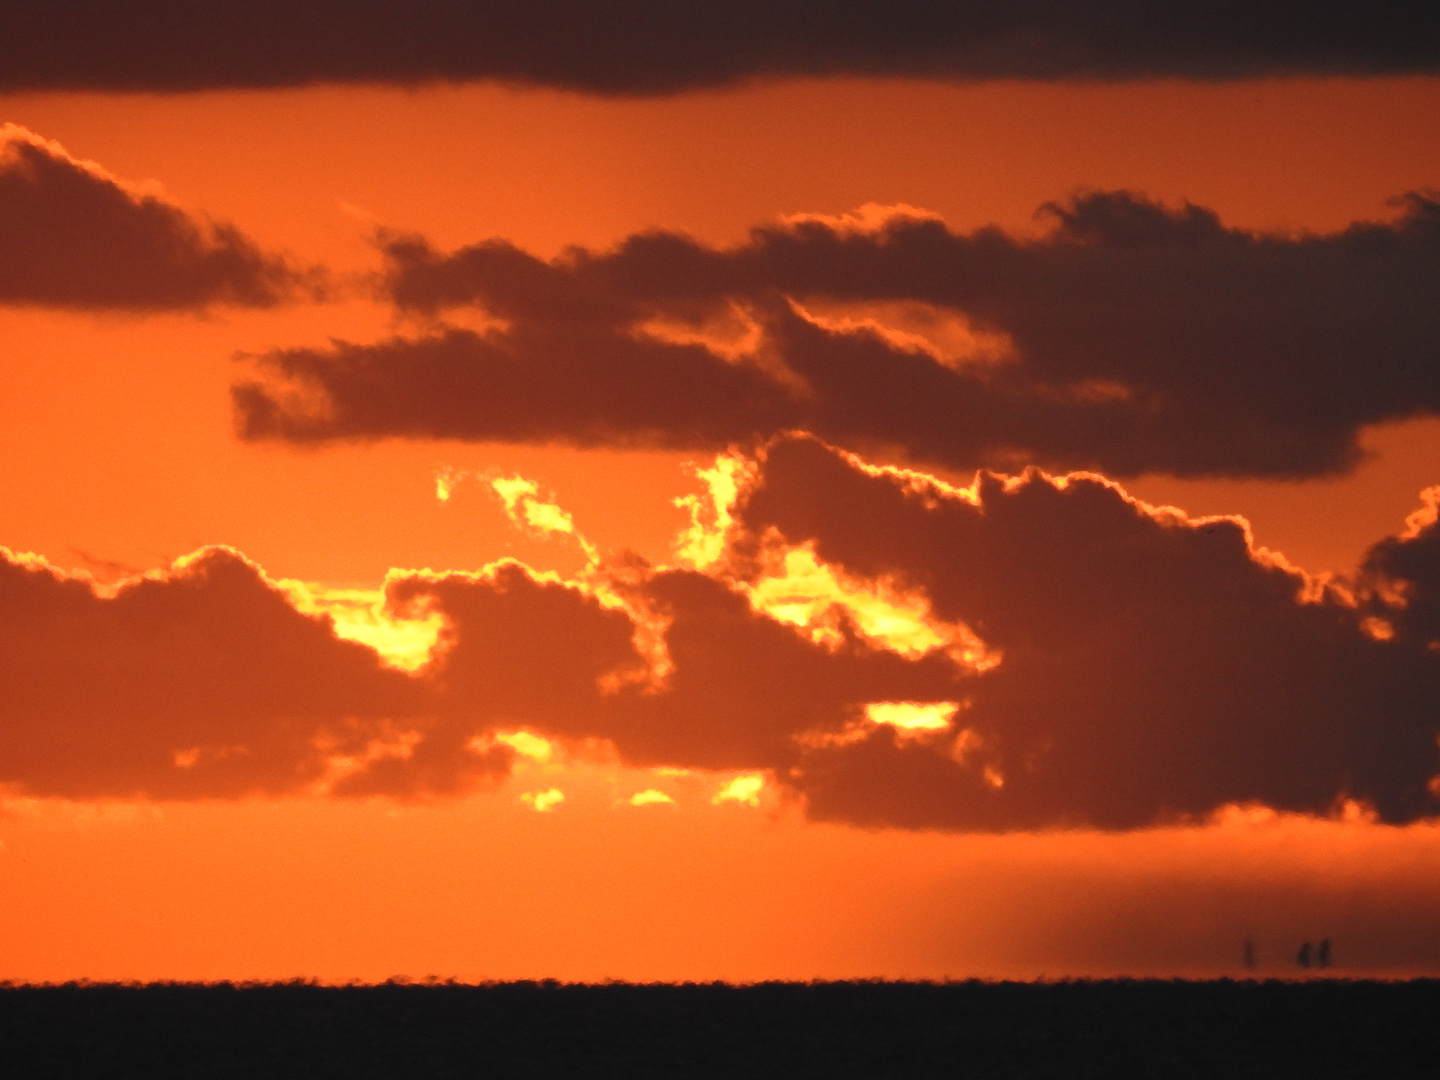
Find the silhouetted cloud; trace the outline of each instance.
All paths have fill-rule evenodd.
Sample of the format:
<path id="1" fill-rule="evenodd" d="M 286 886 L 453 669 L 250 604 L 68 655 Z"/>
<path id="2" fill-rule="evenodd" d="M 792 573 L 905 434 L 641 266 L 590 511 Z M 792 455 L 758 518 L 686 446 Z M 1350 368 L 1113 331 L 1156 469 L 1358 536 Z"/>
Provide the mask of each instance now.
<path id="1" fill-rule="evenodd" d="M 0 712 L 0 782 L 36 795 L 189 797 L 308 791 L 413 798 L 462 794 L 508 772 L 514 752 L 499 736 L 519 729 L 575 746 L 603 739 L 630 765 L 763 772 L 818 819 L 907 828 L 1005 830 L 1077 825 L 1126 830 L 1248 803 L 1319 815 L 1358 799 L 1389 823 L 1433 815 L 1440 804 L 1440 653 L 1434 608 L 1440 556 L 1433 513 L 1415 518 L 1407 535 L 1375 547 L 1353 591 L 1320 582 L 1250 547 L 1243 523 L 1148 508 L 1096 475 L 981 477 L 961 491 L 914 472 L 869 466 L 809 436 L 788 436 L 728 465 L 734 500 L 719 499 L 692 569 L 656 568 L 634 558 L 590 567 L 582 578 L 566 582 L 506 560 L 475 573 L 394 573 L 385 602 L 393 619 L 440 620 L 440 637 L 429 661 L 411 674 L 385 668 L 369 648 L 338 639 L 326 620 L 306 615 L 237 552 L 209 548 L 162 574 L 121 583 L 111 596 L 19 556 L 0 561 L 0 650 L 8 672 Z"/>
<path id="2" fill-rule="evenodd" d="M 1100 477 L 980 476 L 973 499 L 907 474 L 868 470 L 812 439 L 796 438 L 773 446 L 736 512 L 749 538 L 736 540 L 738 551 L 770 544 L 811 545 L 819 558 L 860 578 L 886 580 L 926 596 L 935 617 L 969 625 L 1002 662 L 968 680 L 953 731 L 942 737 L 900 740 L 895 729 L 879 726 L 862 741 L 815 750 L 789 778 L 816 817 L 909 827 L 1020 828 L 1071 822 L 1123 829 L 1174 816 L 1201 816 L 1225 803 L 1259 802 L 1278 809 L 1324 812 L 1343 796 L 1369 801 L 1388 822 L 1435 813 L 1433 778 L 1440 770 L 1440 656 L 1409 634 L 1366 633 L 1360 609 L 1343 594 L 1251 552 L 1241 523 L 1149 510 Z"/>
<path id="3" fill-rule="evenodd" d="M 767 769 L 796 757 L 801 732 L 843 729 L 875 698 L 951 695 L 958 669 L 939 654 L 912 661 L 852 638 L 841 650 L 826 648 L 752 608 L 730 585 L 694 572 L 630 570 L 633 611 L 664 623 L 661 639 L 674 671 L 658 685 L 648 657 L 637 650 L 635 616 L 582 586 L 539 578 L 517 563 L 503 562 L 478 573 L 398 575 L 388 584 L 387 603 L 398 618 L 442 614 L 445 624 L 432 662 L 413 675 L 385 668 L 369 647 L 339 639 L 325 619 L 304 614 L 252 564 L 229 549 L 212 548 L 183 559 L 168 573 L 122 582 L 111 596 L 32 559 L 0 553 L 0 652 L 9 673 L 0 707 L 0 782 L 35 795 L 197 798 L 318 791 L 344 796 L 422 797 L 459 794 L 508 771 L 514 752 L 493 736 L 519 727 L 564 739 L 608 738 L 632 763 Z"/>
<path id="4" fill-rule="evenodd" d="M 200 220 L 155 194 L 127 186 L 92 163 L 76 160 L 61 147 L 15 125 L 0 126 L 0 303 L 94 309 L 199 309 L 215 303 L 267 307 L 301 294 L 313 295 L 320 282 L 315 271 L 299 271 L 280 257 L 263 251 L 233 226 Z"/>
<path id="5" fill-rule="evenodd" d="M 1042 209 L 1054 227 L 1040 239 L 1019 239 L 992 228 L 959 235 L 918 210 L 875 211 L 850 219 L 804 218 L 756 230 L 743 246 L 719 250 L 668 232 L 636 235 L 608 253 L 574 249 L 547 263 L 498 239 L 442 255 L 414 238 L 384 237 L 391 291 L 400 308 L 443 321 L 422 336 L 320 349 L 278 350 L 262 358 L 262 377 L 235 388 L 242 434 L 306 441 L 389 436 L 717 448 L 801 428 L 844 446 L 959 469 L 1039 464 L 1058 470 L 1089 468 L 1120 476 L 1144 473 L 1300 477 L 1341 471 L 1358 461 L 1357 432 L 1363 425 L 1440 411 L 1440 202 L 1406 195 L 1399 218 L 1323 235 L 1263 234 L 1225 227 L 1213 212 L 1190 204 L 1171 209 L 1126 192 L 1090 193 Z M 444 311 L 471 304 L 496 320 L 488 333 L 444 326 Z"/>
<path id="6" fill-rule="evenodd" d="M 143 795 L 162 798 L 229 797 L 259 792 L 277 794 L 309 789 L 324 781 L 334 759 L 350 756 L 363 767 L 366 752 L 414 724 L 424 697 L 414 679 L 383 667 L 371 649 L 338 639 L 325 620 L 303 615 L 243 557 L 229 549 L 211 548 L 180 561 L 170 572 L 124 582 L 113 596 L 99 595 L 85 579 L 66 578 L 44 564 L 0 553 L 0 651 L 6 672 L 0 703 L 0 784 L 14 784 L 27 793 L 81 798 Z M 504 770 L 508 757 L 487 764 Z"/>
<path id="7" fill-rule="evenodd" d="M 756 609 L 730 583 L 698 572 L 629 567 L 629 611 L 609 606 L 577 586 L 539 580 L 517 564 L 502 564 L 488 573 L 405 578 L 391 582 L 389 596 L 396 610 L 439 610 L 447 622 L 443 649 L 426 675 L 440 687 L 439 711 L 458 727 L 455 739 L 462 741 L 501 727 L 522 727 L 561 739 L 607 738 L 630 764 L 722 769 L 775 768 L 798 759 L 802 748 L 795 739 L 807 733 L 837 733 L 859 719 L 868 701 L 916 698 L 943 701 L 953 695 L 962 671 L 939 651 L 910 660 L 851 634 L 830 648 Z M 663 662 L 636 649 L 636 616 L 652 624 Z"/>
<path id="8" fill-rule="evenodd" d="M 871 75 L 951 78 L 1121 79 L 1163 76 L 1215 79 L 1263 75 L 1428 72 L 1440 69 L 1440 47 L 1428 6 L 1413 0 L 1350 0 L 1321 6 L 1288 0 L 1214 0 L 1205 4 L 1136 3 L 1131 0 L 1037 0 L 1024 4 L 977 0 L 860 0 L 836 6 L 800 0 L 624 0 L 599 4 L 573 0 L 384 0 L 197 4 L 181 0 L 121 0 L 59 4 L 14 0 L 6 10 L 7 61 L 0 73 L 0 89 L 83 89 L 180 91 L 221 87 L 291 86 L 324 81 L 413 83 L 434 80 L 494 79 L 609 94 L 662 94 L 762 77 L 797 75 Z"/>
<path id="9" fill-rule="evenodd" d="M 1369 610 L 1389 631 L 1408 641 L 1440 653 L 1440 524 L 1437 520 L 1437 511 L 1440 507 L 1440 486 L 1422 492 L 1423 507 L 1408 519 L 1406 530 L 1399 536 L 1389 538 L 1375 545 L 1367 555 L 1360 576 L 1368 591 Z"/>

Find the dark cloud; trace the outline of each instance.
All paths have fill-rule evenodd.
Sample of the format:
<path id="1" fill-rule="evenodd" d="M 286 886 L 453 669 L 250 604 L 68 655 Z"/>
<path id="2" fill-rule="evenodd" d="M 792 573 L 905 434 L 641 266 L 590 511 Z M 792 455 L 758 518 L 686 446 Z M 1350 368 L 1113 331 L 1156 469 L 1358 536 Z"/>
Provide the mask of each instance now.
<path id="1" fill-rule="evenodd" d="M 522 728 L 572 746 L 605 739 L 628 765 L 765 771 L 815 818 L 872 826 L 994 831 L 1080 825 L 1116 830 L 1205 816 L 1232 803 L 1321 815 L 1354 798 L 1393 824 L 1435 814 L 1440 793 L 1440 622 L 1435 616 L 1439 555 L 1433 513 L 1374 549 L 1351 594 L 1251 551 L 1242 523 L 1149 509 L 1097 476 L 982 475 L 968 494 L 913 473 L 869 467 L 809 436 L 789 436 L 741 464 L 739 493 L 716 560 L 705 569 L 659 569 L 634 559 L 594 568 L 586 581 L 560 582 L 505 561 L 482 572 L 393 576 L 386 601 L 397 618 L 440 618 L 444 627 L 432 660 L 412 675 L 385 668 L 369 648 L 338 639 L 327 621 L 303 614 L 249 562 L 224 548 L 203 551 L 166 574 L 120 583 L 113 596 L 16 556 L 0 561 L 0 650 L 7 671 L 0 706 L 0 783 L 37 795 L 186 798 L 308 791 L 415 798 L 463 794 L 507 773 L 514 755 L 496 735 Z M 932 637 L 902 645 L 864 621 L 865 604 L 883 596 L 920 603 Z M 834 576 L 803 626 L 778 617 L 819 578 L 776 577 L 795 552 L 807 552 Z"/>
<path id="2" fill-rule="evenodd" d="M 775 445 L 737 511 L 754 548 L 768 532 L 791 545 L 811 544 L 820 558 L 864 579 L 890 580 L 927 596 L 936 617 L 969 625 L 1003 660 L 966 683 L 957 739 L 899 741 L 893 729 L 878 727 L 865 741 L 812 752 L 789 777 L 816 817 L 912 827 L 1021 828 L 1076 822 L 1121 829 L 1179 816 L 1201 816 L 1225 803 L 1259 802 L 1278 809 L 1324 813 L 1343 795 L 1371 802 L 1385 821 L 1408 821 L 1436 810 L 1428 784 L 1440 769 L 1440 657 L 1411 633 L 1403 611 L 1394 616 L 1403 631 L 1388 641 L 1363 632 L 1359 610 L 1344 595 L 1252 554 L 1240 523 L 1150 512 L 1101 479 L 1078 476 L 1060 484 L 1034 472 L 1014 481 L 982 475 L 976 502 L 900 475 L 867 471 L 812 439 L 790 439 Z"/>
<path id="3" fill-rule="evenodd" d="M 547 263 L 497 239 L 442 256 L 417 239 L 386 237 L 390 287 L 400 308 L 439 319 L 450 308 L 473 305 L 498 320 L 492 333 L 440 327 L 418 338 L 274 352 L 262 360 L 262 378 L 235 389 L 243 434 L 306 441 L 390 436 L 714 448 L 802 427 L 838 444 L 956 469 L 1036 463 L 1060 470 L 1089 467 L 1106 473 L 1301 477 L 1341 471 L 1358 461 L 1357 433 L 1363 425 L 1440 411 L 1440 202 L 1410 194 L 1392 223 L 1357 224 L 1334 234 L 1263 234 L 1228 228 L 1202 207 L 1167 208 L 1126 192 L 1091 193 L 1042 208 L 1053 228 L 1036 240 L 989 229 L 959 235 L 918 212 L 844 221 L 811 218 L 756 230 L 739 248 L 713 249 L 673 233 L 638 234 L 608 253 L 575 249 Z"/>
<path id="4" fill-rule="evenodd" d="M 1361 569 L 1361 580 L 1367 588 L 1369 607 L 1373 617 L 1380 620 L 1404 640 L 1412 641 L 1440 653 L 1440 525 L 1437 521 L 1437 510 L 1440 506 L 1440 486 L 1421 493 L 1425 504 L 1410 520 L 1404 534 L 1384 540 L 1370 550 Z"/>
<path id="5" fill-rule="evenodd" d="M 409 676 L 382 668 L 371 649 L 337 639 L 327 621 L 303 615 L 244 558 L 226 549 L 209 549 L 189 558 L 167 574 L 126 582 L 113 597 L 100 596 L 86 580 L 65 578 L 44 565 L 6 556 L 0 560 L 0 650 L 5 672 L 0 712 L 0 784 L 15 784 L 25 793 L 79 798 L 144 795 L 161 798 L 228 797 L 304 790 L 324 779 L 329 755 L 357 755 L 416 717 L 423 700 Z"/>
<path id="6" fill-rule="evenodd" d="M 338 639 L 327 621 L 300 613 L 254 566 L 227 549 L 208 549 L 166 574 L 123 583 L 111 597 L 34 561 L 7 556 L 0 564 L 0 650 L 8 672 L 0 708 L 0 782 L 34 795 L 191 798 L 324 790 L 343 796 L 423 797 L 461 793 L 508 771 L 513 753 L 493 735 L 520 727 L 564 740 L 609 739 L 631 763 L 716 768 L 774 768 L 797 759 L 803 732 L 842 730 L 874 699 L 953 697 L 958 669 L 939 653 L 909 661 L 850 635 L 840 648 L 828 648 L 756 611 L 727 583 L 692 572 L 631 569 L 627 587 L 636 611 L 655 620 L 673 671 L 658 684 L 637 644 L 633 615 L 579 586 L 540 579 L 517 563 L 501 563 L 484 573 L 402 576 L 390 581 L 387 602 L 400 618 L 440 613 L 445 623 L 435 658 L 415 675 L 384 668 L 370 648 Z"/>
<path id="7" fill-rule="evenodd" d="M 300 272 L 280 257 L 264 252 L 233 226 L 200 220 L 156 195 L 128 187 L 90 163 L 76 160 L 58 146 L 12 124 L 0 128 L 0 304 L 135 310 L 198 309 L 217 303 L 267 307 L 300 294 L 314 295 L 320 281 L 315 272 Z"/>
<path id="8" fill-rule="evenodd" d="M 608 94 L 662 94 L 762 77 L 805 75 L 871 75 L 951 78 L 1123 79 L 1172 76 L 1206 79 L 1303 74 L 1432 72 L 1440 68 L 1440 46 L 1430 8 L 1417 0 L 1354 0 L 1317 6 L 1288 0 L 1163 3 L 1134 0 L 911 0 L 817 5 L 809 0 L 621 0 L 599 4 L 577 0 L 380 0 L 196 4 L 186 0 L 77 0 L 62 4 L 13 0 L 5 11 L 6 62 L 0 69 L 0 90 L 69 89 L 180 91 L 222 87 L 292 86 L 323 81 L 413 83 L 435 80 L 493 79 Z"/>
<path id="9" fill-rule="evenodd" d="M 445 614 L 447 647 L 429 675 L 442 687 L 441 711 L 465 728 L 466 738 L 495 728 L 523 727 L 562 739 L 607 738 L 629 763 L 716 769 L 774 769 L 798 759 L 802 734 L 839 732 L 860 717 L 866 702 L 901 699 L 943 701 L 953 697 L 961 672 L 949 658 L 937 652 L 909 660 L 848 633 L 838 647 L 827 647 L 761 612 L 725 581 L 691 571 L 632 571 L 628 590 L 633 608 L 654 624 L 670 671 L 659 681 L 647 677 L 649 661 L 636 649 L 633 617 L 571 586 L 540 581 L 511 563 L 493 574 L 404 579 L 391 586 L 392 601 L 402 610 L 417 603 Z"/>

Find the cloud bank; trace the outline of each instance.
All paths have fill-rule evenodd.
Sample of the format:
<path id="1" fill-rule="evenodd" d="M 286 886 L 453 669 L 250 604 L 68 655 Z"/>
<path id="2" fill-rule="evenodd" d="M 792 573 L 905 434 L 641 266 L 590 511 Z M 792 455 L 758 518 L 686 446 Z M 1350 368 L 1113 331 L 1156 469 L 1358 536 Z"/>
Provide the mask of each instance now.
<path id="1" fill-rule="evenodd" d="M 858 75 L 945 78 L 1125 79 L 1175 76 L 1204 79 L 1304 74 L 1434 73 L 1440 66 L 1440 44 L 1427 6 L 1414 0 L 1349 0 L 1320 6 L 1283 0 L 1167 4 L 1112 0 L 1036 0 L 1021 4 L 986 0 L 859 1 L 826 8 L 798 0 L 691 0 L 628 0 L 599 4 L 570 0 L 406 0 L 290 4 L 261 0 L 241 4 L 199 5 L 179 0 L 50 3 L 15 0 L 6 11 L 7 60 L 0 74 L 0 90 L 109 90 L 174 92 L 214 88 L 294 86 L 318 82 L 401 83 L 485 79 L 614 95 L 665 94 L 765 77 Z"/>
<path id="2" fill-rule="evenodd" d="M 302 295 L 314 296 L 319 283 L 316 273 L 299 271 L 281 257 L 265 252 L 233 226 L 198 219 L 158 195 L 128 186 L 94 164 L 74 159 L 60 146 L 11 123 L 0 127 L 0 304 L 145 311 L 201 309 L 217 303 L 265 308 Z"/>
<path id="3" fill-rule="evenodd" d="M 123 797 L 190 798 L 292 793 L 317 787 L 349 757 L 363 763 L 366 749 L 421 712 L 424 696 L 418 683 L 382 666 L 372 650 L 337 638 L 327 621 L 302 614 L 250 563 L 230 549 L 211 548 L 180 561 L 170 572 L 128 581 L 112 596 L 102 596 L 84 579 L 67 578 L 40 562 L 0 550 L 0 654 L 4 657 L 5 687 L 0 699 L 0 781 L 30 794 L 76 798 Z"/>
<path id="4" fill-rule="evenodd" d="M 1037 239 L 1012 236 L 994 228 L 956 234 L 931 215 L 902 208 L 840 219 L 809 217 L 758 229 L 739 247 L 712 248 L 673 232 L 636 235 L 605 253 L 577 248 L 546 262 L 497 239 L 442 255 L 417 238 L 384 237 L 389 289 L 399 308 L 436 321 L 430 332 L 373 343 L 275 351 L 262 358 L 261 377 L 238 385 L 234 396 L 242 435 L 299 442 L 405 437 L 716 449 L 802 428 L 848 448 L 959 470 L 1039 464 L 1054 470 L 1094 469 L 1116 477 L 1155 472 L 1192 476 L 1303 477 L 1344 471 L 1360 458 L 1356 434 L 1367 424 L 1440 412 L 1440 201 L 1414 193 L 1402 199 L 1398 218 L 1326 234 L 1268 234 L 1227 227 L 1203 206 L 1167 207 L 1128 192 L 1097 192 L 1041 208 L 1051 228 Z M 469 307 L 495 321 L 487 334 L 444 324 L 445 311 Z"/>
<path id="5" fill-rule="evenodd" d="M 1378 545 L 1351 586 L 1326 585 L 1250 547 L 1243 523 L 1148 508 L 1098 476 L 984 475 L 962 490 L 917 473 L 870 466 L 809 436 L 791 436 L 716 466 L 715 498 L 689 538 L 690 567 L 658 568 L 633 559 L 594 564 L 580 580 L 554 580 L 508 560 L 474 573 L 393 573 L 385 597 L 393 619 L 441 617 L 444 628 L 430 661 L 411 675 L 386 668 L 368 648 L 338 639 L 324 619 L 305 615 L 237 553 L 215 548 L 108 595 L 15 555 L 0 563 L 0 642 L 11 673 L 0 711 L 5 750 L 2 781 L 31 794 L 191 797 L 306 791 L 413 798 L 460 794 L 506 774 L 514 753 L 497 735 L 521 729 L 576 747 L 603 739 L 630 765 L 761 772 L 817 819 L 873 826 L 996 831 L 1076 825 L 1119 830 L 1204 817 L 1235 803 L 1323 815 L 1354 799 L 1394 824 L 1435 814 L 1440 793 L 1440 623 L 1433 615 L 1440 548 L 1433 499 L 1404 534 Z"/>
<path id="6" fill-rule="evenodd" d="M 1221 804 L 1255 802 L 1282 809 L 1319 811 L 1343 794 L 1371 802 L 1388 822 L 1434 812 L 1428 784 L 1437 771 L 1437 655 L 1403 620 L 1367 630 L 1349 596 L 1251 552 L 1242 523 L 1147 510 L 1100 477 L 981 476 L 972 499 L 894 473 L 869 471 L 811 439 L 776 444 L 736 512 L 748 535 L 788 545 L 812 545 L 819 558 L 861 577 L 889 579 L 922 592 L 940 619 L 965 622 L 1003 660 L 968 682 L 954 742 L 902 744 L 890 730 L 817 754 L 794 780 L 817 817 L 911 826 L 1010 827 L 1077 821 L 1118 829 L 1172 816 L 1201 816 Z M 1434 521 L 1404 549 L 1433 543 Z"/>

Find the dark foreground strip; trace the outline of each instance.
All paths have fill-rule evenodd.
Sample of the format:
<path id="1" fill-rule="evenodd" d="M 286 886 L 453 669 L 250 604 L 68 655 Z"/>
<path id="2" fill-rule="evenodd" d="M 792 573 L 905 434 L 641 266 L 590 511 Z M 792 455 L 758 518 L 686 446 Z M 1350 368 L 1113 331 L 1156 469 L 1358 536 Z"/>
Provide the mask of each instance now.
<path id="1" fill-rule="evenodd" d="M 0 1076 L 81 1079 L 93 1077 L 183 1078 L 546 1077 L 784 1077 L 1098 1077 L 1338 1077 L 1395 1078 L 1440 1076 L 1440 981 L 1219 982 L 1112 981 L 1051 983 L 777 983 L 748 986 L 515 983 L 474 986 L 445 984 L 326 987 L 311 984 L 191 985 L 0 987 Z"/>

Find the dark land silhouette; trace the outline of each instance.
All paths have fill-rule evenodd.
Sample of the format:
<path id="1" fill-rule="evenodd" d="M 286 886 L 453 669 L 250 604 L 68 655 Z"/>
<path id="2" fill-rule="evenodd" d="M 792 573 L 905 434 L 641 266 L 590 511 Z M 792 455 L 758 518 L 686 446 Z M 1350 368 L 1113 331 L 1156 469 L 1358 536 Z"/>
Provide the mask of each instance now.
<path id="1" fill-rule="evenodd" d="M 171 1077 L 241 1078 L 416 1077 L 1114 1077 L 1433 1077 L 1433 1021 L 1440 1007 L 1440 981 L 1119 981 L 923 983 L 869 982 L 669 985 L 514 983 L 475 986 L 445 983 L 328 987 L 301 982 L 259 985 L 86 985 L 0 988 L 0 1035 L 5 1075 L 12 1078 Z"/>

